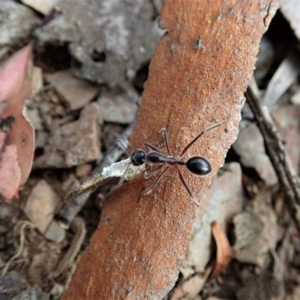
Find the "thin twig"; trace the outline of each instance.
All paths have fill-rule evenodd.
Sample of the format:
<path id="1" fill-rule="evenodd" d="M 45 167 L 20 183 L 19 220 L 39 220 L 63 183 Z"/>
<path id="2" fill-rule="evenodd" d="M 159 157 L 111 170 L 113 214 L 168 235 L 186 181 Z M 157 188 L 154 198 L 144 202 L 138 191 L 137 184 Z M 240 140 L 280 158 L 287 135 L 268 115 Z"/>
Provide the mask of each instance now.
<path id="1" fill-rule="evenodd" d="M 25 231 L 26 227 L 33 228 L 34 228 L 34 226 L 31 222 L 24 220 L 26 221 L 19 221 L 16 225 L 14 229 L 15 230 L 17 226 L 21 225 L 20 234 L 20 243 L 19 248 L 15 255 L 12 256 L 9 260 L 4 267 L 4 268 L 2 271 L 1 277 L 3 277 L 7 272 L 12 262 L 21 255 L 24 249 L 25 239 Z"/>
<path id="2" fill-rule="evenodd" d="M 86 234 L 86 228 L 85 223 L 83 219 L 79 217 L 76 217 L 72 223 L 71 226 L 72 231 L 75 233 L 74 237 L 68 250 L 65 254 L 61 261 L 59 263 L 55 270 L 52 274 L 55 278 L 59 276 L 75 263 L 74 262 L 75 258 L 80 250 Z"/>
<path id="3" fill-rule="evenodd" d="M 246 93 L 246 98 L 254 114 L 264 139 L 267 150 L 271 161 L 286 195 L 286 203 L 292 218 L 294 221 L 298 232 L 300 235 L 300 197 L 299 178 L 290 161 L 289 157 L 281 140 L 271 115 L 270 114 L 268 108 L 261 106 L 259 96 L 255 94 L 253 86 L 250 85 Z"/>

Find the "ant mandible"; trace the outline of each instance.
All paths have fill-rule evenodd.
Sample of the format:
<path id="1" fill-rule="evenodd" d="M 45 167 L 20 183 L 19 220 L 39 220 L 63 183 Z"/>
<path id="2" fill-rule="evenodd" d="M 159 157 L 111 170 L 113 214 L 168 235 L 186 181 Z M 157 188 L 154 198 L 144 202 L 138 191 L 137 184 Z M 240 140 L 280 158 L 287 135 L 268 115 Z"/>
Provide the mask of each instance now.
<path id="1" fill-rule="evenodd" d="M 144 195 L 151 193 L 156 186 L 162 179 L 165 174 L 171 166 L 176 166 L 179 177 L 182 183 L 191 197 L 194 197 L 185 181 L 183 176 L 180 170 L 179 166 L 184 166 L 193 174 L 201 176 L 209 174 L 211 171 L 211 166 L 208 160 L 200 156 L 195 156 L 190 158 L 186 161 L 181 160 L 187 151 L 203 134 L 223 124 L 226 121 L 223 121 L 204 130 L 193 139 L 182 151 L 179 156 L 175 157 L 171 155 L 169 145 L 167 132 L 164 127 L 161 131 L 163 134 L 166 147 L 168 155 L 161 153 L 160 150 L 148 142 L 144 143 L 145 147 L 148 149 L 148 153 L 140 149 L 133 151 L 130 158 L 132 165 L 136 166 L 140 166 L 144 164 L 155 165 L 159 165 L 157 168 L 145 176 L 146 179 L 148 179 L 158 172 L 164 165 L 168 165 L 159 176 L 153 183 L 150 188 L 144 191 Z"/>

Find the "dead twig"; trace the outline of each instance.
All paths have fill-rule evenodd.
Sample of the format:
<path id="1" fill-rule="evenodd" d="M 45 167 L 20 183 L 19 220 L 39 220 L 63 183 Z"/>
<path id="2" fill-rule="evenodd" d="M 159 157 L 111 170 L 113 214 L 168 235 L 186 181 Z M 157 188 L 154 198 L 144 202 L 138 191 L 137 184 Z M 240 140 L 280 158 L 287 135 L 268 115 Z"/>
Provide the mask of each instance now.
<path id="1" fill-rule="evenodd" d="M 298 232 L 300 235 L 300 191 L 299 178 L 290 161 L 290 159 L 280 138 L 275 124 L 269 111 L 266 106 L 262 106 L 259 97 L 255 91 L 255 82 L 251 83 L 246 93 L 247 100 L 255 116 L 258 125 L 262 133 L 269 156 L 281 184 L 286 194 L 286 203 L 292 218 L 296 226 Z"/>
<path id="2" fill-rule="evenodd" d="M 65 255 L 59 263 L 56 269 L 52 274 L 55 278 L 59 276 L 70 267 L 71 267 L 74 262 L 76 256 L 80 250 L 86 234 L 86 230 L 85 223 L 83 219 L 79 217 L 78 217 L 76 218 L 75 218 L 71 225 L 71 229 L 75 234 L 68 251 L 67 251 Z"/>
<path id="3" fill-rule="evenodd" d="M 20 231 L 20 243 L 19 248 L 15 255 L 13 255 L 5 265 L 3 270 L 2 271 L 1 277 L 3 277 L 7 272 L 12 262 L 16 260 L 22 253 L 24 249 L 25 239 L 25 231 L 26 227 L 33 228 L 34 228 L 34 226 L 31 222 L 27 221 L 19 221 L 16 225 L 14 229 L 15 231 L 17 226 L 21 226 Z"/>

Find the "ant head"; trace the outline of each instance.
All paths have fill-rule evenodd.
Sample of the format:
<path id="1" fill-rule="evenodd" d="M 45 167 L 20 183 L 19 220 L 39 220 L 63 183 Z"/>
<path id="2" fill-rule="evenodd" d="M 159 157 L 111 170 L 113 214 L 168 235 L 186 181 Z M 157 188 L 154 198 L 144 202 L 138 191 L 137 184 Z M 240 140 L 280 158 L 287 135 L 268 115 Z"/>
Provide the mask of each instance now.
<path id="1" fill-rule="evenodd" d="M 199 156 L 196 156 L 191 158 L 186 162 L 186 166 L 189 171 L 197 175 L 206 175 L 210 173 L 211 171 L 211 166 L 209 162 L 204 158 Z"/>
<path id="2" fill-rule="evenodd" d="M 144 164 L 145 162 L 145 152 L 141 150 L 135 150 L 132 154 L 130 158 L 131 158 L 131 161 L 134 166 L 139 166 Z"/>

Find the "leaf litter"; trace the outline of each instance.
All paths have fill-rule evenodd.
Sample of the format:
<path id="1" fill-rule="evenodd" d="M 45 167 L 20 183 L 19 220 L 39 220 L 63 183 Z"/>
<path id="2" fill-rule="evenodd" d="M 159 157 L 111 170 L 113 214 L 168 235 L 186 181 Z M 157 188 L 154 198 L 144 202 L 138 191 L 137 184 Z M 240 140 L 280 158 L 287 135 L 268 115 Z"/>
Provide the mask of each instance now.
<path id="1" fill-rule="evenodd" d="M 133 43 L 124 49 L 129 57 L 129 61 L 110 44 L 108 27 L 100 24 L 107 32 L 105 38 L 108 45 L 98 43 L 97 32 L 93 30 L 84 36 L 93 22 L 82 23 L 80 29 L 81 39 L 75 34 L 68 40 L 65 35 L 46 36 L 47 27 L 32 29 L 42 20 L 24 5 L 18 3 L 21 15 L 25 10 L 29 16 L 15 17 L 24 21 L 17 36 L 8 35 L 8 40 L 0 40 L 0 49 L 9 49 L 7 53 L 12 53 L 16 47 L 24 46 L 33 32 L 41 50 L 51 57 L 54 47 L 63 57 L 66 51 L 72 61 L 81 64 L 76 74 L 90 82 L 74 77 L 73 66 L 61 70 L 59 65 L 51 65 L 55 72 L 48 74 L 47 62 L 35 60 L 35 64 L 41 67 L 40 74 L 33 84 L 24 83 L 31 45 L 23 48 L 23 58 L 17 62 L 15 55 L 9 62 L 20 71 L 17 79 L 5 75 L 5 62 L 2 67 L 1 86 L 13 87 L 12 94 L 0 88 L 0 111 L 1 123 L 12 115 L 14 119 L 5 131 L 1 125 L 0 138 L 1 157 L 0 172 L 0 193 L 8 199 L 18 195 L 19 187 L 23 185 L 18 199 L 10 203 L 0 200 L 0 267 L 4 268 L 8 261 L 14 255 L 13 246 L 17 241 L 12 231 L 19 221 L 30 219 L 34 226 L 22 234 L 25 239 L 20 259 L 10 264 L 7 276 L 15 276 L 14 282 L 9 287 L 2 276 L 0 284 L 6 294 L 24 295 L 31 285 L 35 294 L 43 293 L 57 297 L 61 294 L 70 275 L 70 268 L 80 248 L 85 247 L 92 232 L 97 227 L 104 199 L 112 186 L 96 182 L 103 187 L 92 195 L 80 212 L 81 219 L 70 219 L 71 230 L 60 229 L 60 222 L 54 218 L 60 209 L 62 201 L 91 168 L 96 168 L 108 148 L 107 141 L 113 141 L 128 124 L 134 121 L 140 93 L 131 80 L 143 75 L 144 66 L 150 58 L 161 33 L 154 30 L 156 22 L 151 18 L 135 21 L 145 25 L 142 34 L 147 37 L 138 52 L 131 52 L 137 40 L 132 31 L 126 41 Z M 227 163 L 214 180 L 204 200 L 200 205 L 198 216 L 186 253 L 181 262 L 180 275 L 176 285 L 169 295 L 169 299 L 290 299 L 299 299 L 300 274 L 297 267 L 300 250 L 298 241 L 299 237 L 284 202 L 285 198 L 271 163 L 261 134 L 253 119 L 243 121 L 238 139 L 227 156 Z M 298 65 L 297 59 L 287 48 L 281 63 L 276 62 L 280 37 L 274 38 L 271 25 L 270 32 L 266 34 L 274 52 L 265 56 L 268 61 L 262 64 L 263 74 L 257 80 L 264 104 L 271 112 L 281 138 L 295 168 L 299 167 L 299 102 L 294 100 L 299 90 Z M 296 31 L 296 16 L 288 11 L 288 1 L 284 1 L 281 12 Z M 20 130 L 26 130 L 28 155 L 18 141 Z M 69 22 L 55 21 L 51 26 L 62 32 L 68 32 L 64 26 Z M 25 106 L 29 112 L 29 118 L 36 129 L 36 144 L 30 124 L 24 114 Z M 155 8 L 150 5 L 138 8 L 147 12 L 146 16 L 154 16 Z M 245 192 L 250 181 L 256 188 L 256 194 L 251 196 Z M 110 38 L 118 45 L 124 37 L 122 31 Z M 214 234 L 216 241 L 212 242 L 212 222 L 221 228 Z M 282 278 L 278 278 L 276 272 L 279 263 L 283 267 Z M 231 256 L 222 256 L 222 252 L 231 253 L 235 259 L 226 267 Z M 215 265 L 219 275 L 215 278 L 209 277 Z M 78 29 L 73 19 L 69 24 L 73 33 Z M 61 18 L 71 18 L 72 10 L 67 11 Z M 285 21 L 282 16 L 276 16 L 274 22 L 278 23 Z M 27 181 L 35 147 L 35 156 L 30 176 Z M 115 8 L 107 12 L 108 16 L 116 16 Z M 4 171 L 4 164 L 9 164 L 10 175 Z M 35 93 L 27 92 L 27 88 L 35 85 Z M 122 158 L 122 151 L 119 151 L 116 160 Z M 87 171 L 78 172 L 84 165 Z M 70 88 L 69 82 L 79 91 Z M 105 73 L 111 69 L 113 76 Z M 8 18 L 3 24 L 9 26 Z M 289 4 L 296 11 L 296 5 Z M 46 48 L 46 42 L 53 47 Z M 76 13 L 84 14 L 82 9 Z M 95 96 L 100 92 L 97 102 Z"/>

